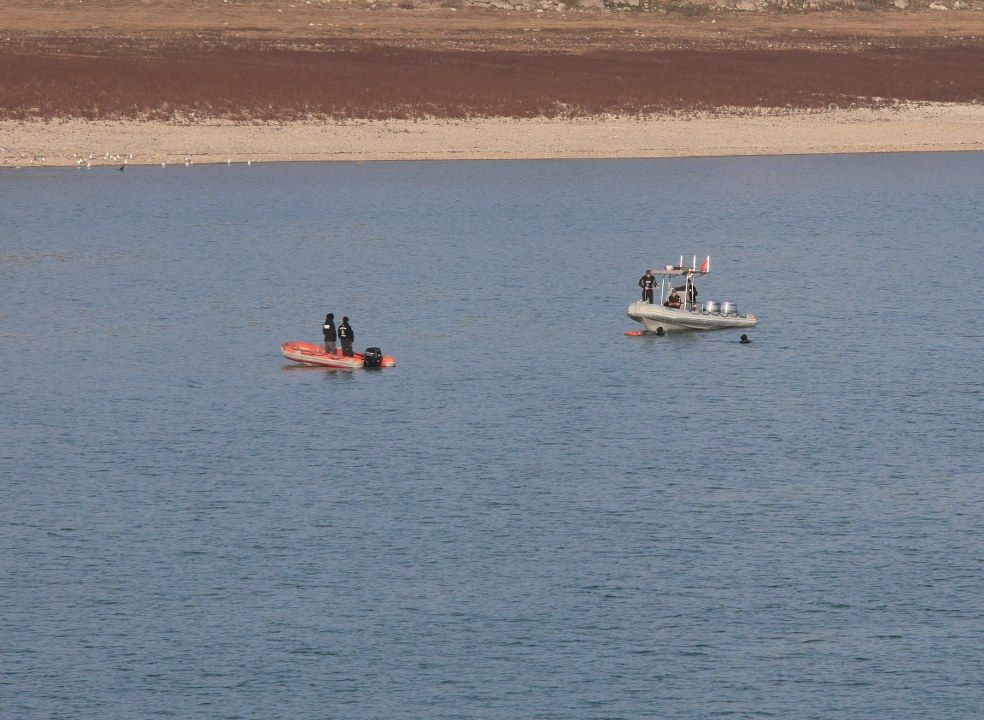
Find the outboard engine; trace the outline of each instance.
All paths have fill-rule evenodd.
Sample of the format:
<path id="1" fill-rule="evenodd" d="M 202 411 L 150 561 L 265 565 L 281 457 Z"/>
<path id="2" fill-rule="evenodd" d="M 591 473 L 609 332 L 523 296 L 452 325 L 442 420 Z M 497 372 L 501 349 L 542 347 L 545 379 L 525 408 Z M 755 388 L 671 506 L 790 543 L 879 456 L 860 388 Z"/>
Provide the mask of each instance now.
<path id="1" fill-rule="evenodd" d="M 365 349 L 363 356 L 363 368 L 380 368 L 383 356 L 380 347 L 370 347 Z"/>

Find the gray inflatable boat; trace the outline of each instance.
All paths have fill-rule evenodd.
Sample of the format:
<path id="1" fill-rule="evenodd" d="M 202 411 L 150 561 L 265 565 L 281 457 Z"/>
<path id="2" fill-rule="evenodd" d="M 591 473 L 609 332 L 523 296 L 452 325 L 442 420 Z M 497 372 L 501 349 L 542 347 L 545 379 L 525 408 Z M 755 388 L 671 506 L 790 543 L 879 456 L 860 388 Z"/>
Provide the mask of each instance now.
<path id="1" fill-rule="evenodd" d="M 652 275 L 660 278 L 660 290 L 658 303 L 653 296 L 653 302 L 643 300 L 632 303 L 626 312 L 630 318 L 642 324 L 648 332 L 660 335 L 670 332 L 683 331 L 750 328 L 758 323 L 755 315 L 739 312 L 737 304 L 731 301 L 710 300 L 703 303 L 696 302 L 695 276 L 708 274 L 710 270 L 710 260 L 709 255 L 698 269 L 695 258 L 691 267 L 684 267 L 682 257 L 680 264 L 652 271 Z M 675 288 L 670 280 L 675 277 L 683 277 L 684 284 Z M 641 285 L 645 279 L 654 280 L 650 277 L 640 280 Z"/>

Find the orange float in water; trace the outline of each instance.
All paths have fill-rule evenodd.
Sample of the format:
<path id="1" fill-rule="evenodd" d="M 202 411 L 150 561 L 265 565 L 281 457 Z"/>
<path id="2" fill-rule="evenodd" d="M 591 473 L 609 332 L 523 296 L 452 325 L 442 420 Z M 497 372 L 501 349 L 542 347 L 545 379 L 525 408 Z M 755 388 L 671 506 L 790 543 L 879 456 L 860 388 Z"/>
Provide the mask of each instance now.
<path id="1" fill-rule="evenodd" d="M 281 349 L 285 358 L 304 364 L 327 367 L 354 369 L 366 367 L 364 354 L 357 353 L 350 357 L 337 353 L 327 353 L 322 345 L 303 341 L 290 341 L 282 344 Z M 395 358 L 388 356 L 382 356 L 378 367 L 394 367 L 396 363 Z"/>
<path id="2" fill-rule="evenodd" d="M 630 331 L 625 331 L 624 335 L 631 337 L 640 337 L 645 335 L 645 331 L 633 330 L 628 330 Z"/>

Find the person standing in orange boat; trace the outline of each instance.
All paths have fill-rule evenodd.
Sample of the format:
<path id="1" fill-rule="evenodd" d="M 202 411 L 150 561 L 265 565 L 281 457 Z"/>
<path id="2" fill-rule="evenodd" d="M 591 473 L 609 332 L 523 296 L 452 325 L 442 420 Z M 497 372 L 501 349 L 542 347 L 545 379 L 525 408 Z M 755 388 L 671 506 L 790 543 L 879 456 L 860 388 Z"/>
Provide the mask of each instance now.
<path id="1" fill-rule="evenodd" d="M 323 324 L 324 345 L 326 353 L 337 354 L 336 343 L 337 337 L 333 313 L 328 313 Z"/>
<path id="2" fill-rule="evenodd" d="M 342 354 L 347 357 L 351 357 L 354 355 L 353 348 L 352 350 L 355 337 L 354 332 L 349 324 L 349 318 L 344 316 L 341 324 L 338 329 L 338 337 L 342 346 Z"/>

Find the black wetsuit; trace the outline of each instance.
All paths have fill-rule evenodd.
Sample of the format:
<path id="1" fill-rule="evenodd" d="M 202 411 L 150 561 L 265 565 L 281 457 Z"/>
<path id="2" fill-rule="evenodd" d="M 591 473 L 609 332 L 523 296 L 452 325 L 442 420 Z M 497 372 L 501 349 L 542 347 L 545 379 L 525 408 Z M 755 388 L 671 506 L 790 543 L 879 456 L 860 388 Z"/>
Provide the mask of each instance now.
<path id="1" fill-rule="evenodd" d="M 655 275 L 645 274 L 639 281 L 639 287 L 642 288 L 642 301 L 652 304 L 654 302 L 653 297 L 654 286 L 656 279 Z"/>
<path id="2" fill-rule="evenodd" d="M 353 344 L 355 337 L 354 333 L 351 327 L 347 322 L 343 322 L 338 328 L 338 335 L 342 348 L 342 355 L 350 357 L 354 355 L 353 349 Z"/>
<path id="3" fill-rule="evenodd" d="M 323 333 L 326 352 L 332 353 L 336 352 L 335 344 L 337 337 L 334 321 L 327 318 L 323 326 Z"/>

